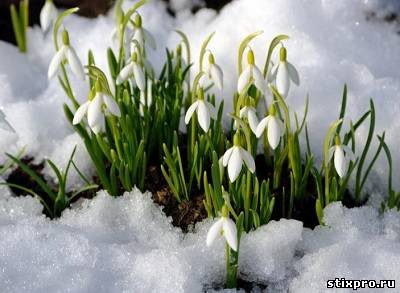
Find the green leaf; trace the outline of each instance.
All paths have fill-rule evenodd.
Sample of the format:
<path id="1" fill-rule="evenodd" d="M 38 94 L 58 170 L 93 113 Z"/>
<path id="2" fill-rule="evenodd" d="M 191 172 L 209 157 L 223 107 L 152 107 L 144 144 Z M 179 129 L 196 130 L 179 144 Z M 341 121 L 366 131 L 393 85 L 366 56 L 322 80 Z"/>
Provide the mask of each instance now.
<path id="1" fill-rule="evenodd" d="M 251 40 L 263 33 L 263 31 L 257 31 L 253 33 L 246 36 L 240 44 L 238 52 L 238 67 L 239 75 L 242 73 L 243 69 L 242 63 L 243 59 L 243 55 L 246 48 Z"/>
<path id="2" fill-rule="evenodd" d="M 267 57 L 264 68 L 263 73 L 265 79 L 267 77 L 268 69 L 272 55 L 273 51 L 278 44 L 282 41 L 289 38 L 287 35 L 277 35 L 271 42 L 268 51 Z"/>
<path id="3" fill-rule="evenodd" d="M 5 154 L 10 158 L 26 173 L 34 180 L 51 199 L 55 200 L 57 196 L 56 195 L 42 178 L 41 178 L 27 165 L 17 158 L 9 154 Z"/>

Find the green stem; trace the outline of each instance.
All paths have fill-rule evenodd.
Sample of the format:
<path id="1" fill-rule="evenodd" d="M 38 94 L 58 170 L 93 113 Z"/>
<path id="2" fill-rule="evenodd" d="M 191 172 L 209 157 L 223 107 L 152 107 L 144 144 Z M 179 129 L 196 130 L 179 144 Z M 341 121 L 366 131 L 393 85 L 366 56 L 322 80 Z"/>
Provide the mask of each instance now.
<path id="1" fill-rule="evenodd" d="M 226 275 L 226 288 L 230 288 L 229 289 L 238 287 L 237 286 L 237 281 L 238 261 L 238 252 L 236 252 L 230 249 L 229 245 L 226 242 L 226 270 L 227 268 Z"/>

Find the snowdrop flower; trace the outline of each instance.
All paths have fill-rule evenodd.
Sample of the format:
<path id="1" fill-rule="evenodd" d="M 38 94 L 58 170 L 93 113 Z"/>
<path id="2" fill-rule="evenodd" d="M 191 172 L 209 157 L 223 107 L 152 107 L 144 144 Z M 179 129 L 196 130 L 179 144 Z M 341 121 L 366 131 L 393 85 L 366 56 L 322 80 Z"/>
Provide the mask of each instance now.
<path id="1" fill-rule="evenodd" d="M 152 83 L 151 79 L 147 79 L 147 91 L 140 91 L 140 114 L 143 116 L 145 106 L 150 107 L 152 103 Z"/>
<path id="2" fill-rule="evenodd" d="M 56 19 L 58 15 L 58 12 L 52 0 L 46 0 L 46 1 L 40 13 L 40 23 L 43 33 L 46 33 L 51 27 Z"/>
<path id="3" fill-rule="evenodd" d="M 215 60 L 213 55 L 211 52 L 209 55 L 207 69 L 205 73 L 206 73 L 201 80 L 201 84 L 205 83 L 204 82 L 204 77 L 206 76 L 215 84 L 218 89 L 222 90 L 223 86 L 223 72 L 220 67 L 216 64 L 215 65 Z"/>
<path id="4" fill-rule="evenodd" d="M 300 83 L 299 75 L 296 69 L 291 63 L 287 61 L 287 50 L 283 46 L 280 50 L 280 62 L 278 63 L 272 68 L 271 73 L 269 80 L 271 83 L 274 79 L 277 90 L 282 97 L 285 98 L 287 97 L 290 87 L 291 81 L 297 85 L 301 84 Z"/>
<path id="5" fill-rule="evenodd" d="M 216 120 L 217 116 L 217 115 L 215 107 L 204 99 L 204 93 L 201 87 L 198 94 L 198 98 L 188 109 L 185 116 L 185 124 L 187 125 L 190 121 L 195 111 L 196 111 L 199 124 L 202 129 L 206 132 L 209 130 L 210 122 L 211 118 Z"/>
<path id="6" fill-rule="evenodd" d="M 280 120 L 276 117 L 275 106 L 271 105 L 268 116 L 261 120 L 257 127 L 256 131 L 256 135 L 257 137 L 261 137 L 265 130 L 267 130 L 267 136 L 269 144 L 274 151 L 279 144 L 281 136 L 284 134 L 284 126 L 281 120 Z"/>
<path id="7" fill-rule="evenodd" d="M 15 133 L 15 130 L 13 128 L 6 119 L 6 117 L 3 111 L 0 108 L 0 129 L 4 129 L 3 130 Z"/>
<path id="8" fill-rule="evenodd" d="M 346 145 L 341 144 L 339 136 L 335 135 L 335 146 L 332 146 L 329 150 L 328 160 L 330 160 L 333 155 L 334 159 L 334 163 L 335 169 L 340 178 L 344 177 L 347 171 L 348 163 L 350 161 L 355 161 L 355 156 L 351 149 Z M 346 157 L 345 155 L 346 152 Z"/>
<path id="9" fill-rule="evenodd" d="M 259 91 L 264 94 L 265 94 L 266 88 L 267 86 L 262 73 L 258 67 L 255 64 L 253 51 L 250 49 L 248 52 L 247 59 L 248 65 L 246 69 L 240 74 L 238 81 L 237 89 L 239 93 L 242 93 L 246 86 L 250 83 L 254 84 Z"/>
<path id="10" fill-rule="evenodd" d="M 222 209 L 221 217 L 213 224 L 207 234 L 206 242 L 207 246 L 211 246 L 219 235 L 222 235 L 232 250 L 237 251 L 238 247 L 237 233 L 237 229 L 235 223 L 229 217 L 228 209 L 225 204 Z"/>
<path id="11" fill-rule="evenodd" d="M 255 163 L 254 159 L 250 153 L 240 146 L 240 139 L 239 134 L 237 131 L 234 137 L 234 145 L 229 149 L 225 153 L 222 158 L 222 163 L 224 167 L 228 167 L 228 175 L 231 182 L 235 181 L 239 175 L 242 169 L 243 164 L 244 162 L 250 172 L 255 173 Z"/>
<path id="12" fill-rule="evenodd" d="M 246 106 L 241 109 L 239 113 L 239 118 L 244 119 L 242 118 L 247 118 L 251 131 L 255 134 L 256 134 L 256 130 L 259 123 L 259 121 L 257 115 L 257 109 L 256 111 L 255 107 L 251 106 L 249 102 L 248 102 Z"/>
<path id="13" fill-rule="evenodd" d="M 142 23 L 142 19 L 140 15 L 138 14 L 137 13 L 133 22 L 132 21 L 134 29 L 132 40 L 136 40 L 139 44 L 142 49 L 146 48 L 144 47 L 146 43 L 150 45 L 150 46 L 154 51 L 156 48 L 156 42 L 154 37 L 153 36 L 147 29 L 143 28 Z"/>
<path id="14" fill-rule="evenodd" d="M 78 77 L 83 80 L 85 79 L 85 75 L 84 70 L 82 64 L 77 55 L 74 49 L 70 44 L 68 32 L 65 29 L 62 33 L 62 38 L 63 44 L 58 51 L 51 61 L 49 66 L 48 75 L 49 80 L 54 77 L 59 69 L 62 63 L 67 61 L 69 64 L 73 73 Z"/>
<path id="15" fill-rule="evenodd" d="M 133 75 L 135 81 L 138 87 L 141 91 L 145 91 L 145 76 L 141 66 L 140 66 L 137 52 L 134 52 L 132 55 L 131 61 L 122 69 L 117 77 L 116 83 L 119 85 L 126 81 L 129 78 Z"/>
<path id="16" fill-rule="evenodd" d="M 96 83 L 95 90 L 90 92 L 88 101 L 81 105 L 77 110 L 74 116 L 73 121 L 73 125 L 79 124 L 82 120 L 85 114 L 87 114 L 88 122 L 89 126 L 95 134 L 97 134 L 105 130 L 105 117 L 103 117 L 109 113 L 115 116 L 120 117 L 121 113 L 118 105 L 114 99 L 107 94 L 102 91 L 98 83 Z"/>

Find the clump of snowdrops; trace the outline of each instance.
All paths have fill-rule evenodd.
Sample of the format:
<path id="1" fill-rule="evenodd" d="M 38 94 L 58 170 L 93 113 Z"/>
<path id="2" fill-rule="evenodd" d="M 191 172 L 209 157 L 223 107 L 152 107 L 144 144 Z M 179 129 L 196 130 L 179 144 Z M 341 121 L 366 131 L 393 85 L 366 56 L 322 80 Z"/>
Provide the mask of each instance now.
<path id="1" fill-rule="evenodd" d="M 316 158 L 310 148 L 307 125 L 308 101 L 307 96 L 301 120 L 287 102 L 291 87 L 300 85 L 301 78 L 285 46 L 288 36 L 280 35 L 274 38 L 267 48 L 264 62 L 256 60 L 251 43 L 262 32 L 256 32 L 246 36 L 239 45 L 237 59 L 238 78 L 237 90 L 232 99 L 233 108 L 229 116 L 224 116 L 224 102 L 219 96 L 224 84 L 223 70 L 208 46 L 213 39 L 214 32 L 203 41 L 198 59 L 192 60 L 190 43 L 184 32 L 176 31 L 181 40 L 174 50 L 167 50 L 165 64 L 157 77 L 148 56 L 148 50 L 156 49 L 156 42 L 137 9 L 146 2 L 140 1 L 127 11 L 122 11 L 122 0 L 116 3 L 116 27 L 111 38 L 118 50 L 108 48 L 108 69 L 97 67 L 94 55 L 89 51 L 85 67 L 76 54 L 67 28 L 62 25 L 64 18 L 78 10 L 76 8 L 65 11 L 56 18 L 51 0 L 44 7 L 42 27 L 45 32 L 53 25 L 53 36 L 56 53 L 49 66 L 49 79 L 57 76 L 70 101 L 64 108 L 66 116 L 83 140 L 95 167 L 102 187 L 114 197 L 136 186 L 143 190 L 149 165 L 158 165 L 177 202 L 190 201 L 192 195 L 200 192 L 204 194 L 204 205 L 209 217 L 215 220 L 209 231 L 206 244 L 210 246 L 222 235 L 226 243 L 226 288 L 236 288 L 241 235 L 268 223 L 279 200 L 281 210 L 274 213 L 291 219 L 296 206 L 315 198 L 315 211 L 319 222 L 323 225 L 323 208 L 331 202 L 342 200 L 349 191 L 354 194 L 356 204 L 360 204 L 363 198 L 363 188 L 370 172 L 383 148 L 390 166 L 389 201 L 383 208 L 400 206 L 400 196 L 391 188 L 391 153 L 384 141 L 384 133 L 378 137 L 379 144 L 371 159 L 367 160 L 375 128 L 375 110 L 372 100 L 368 110 L 355 122 L 344 125 L 347 100 L 347 87 L 345 86 L 338 118 L 328 129 L 322 148 L 322 165 L 317 167 Z M 87 82 L 89 89 L 87 101 L 81 104 L 76 100 L 69 77 L 70 73 Z M 365 141 L 356 141 L 356 130 L 366 123 L 370 129 Z M 221 125 L 224 119 L 232 121 L 228 130 Z M 348 184 L 354 173 L 354 193 Z M 198 71 L 191 74 L 191 65 L 198 64 Z M 356 143 L 360 145 L 361 152 L 355 155 Z M 186 130 L 181 132 L 180 123 L 183 119 Z"/>

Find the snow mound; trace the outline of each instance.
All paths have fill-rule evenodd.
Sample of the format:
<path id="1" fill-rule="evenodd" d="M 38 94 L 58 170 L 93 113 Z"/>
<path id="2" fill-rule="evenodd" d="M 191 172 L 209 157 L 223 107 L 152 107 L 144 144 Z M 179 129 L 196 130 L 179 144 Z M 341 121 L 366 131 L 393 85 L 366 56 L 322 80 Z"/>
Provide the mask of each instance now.
<path id="1" fill-rule="evenodd" d="M 400 273 L 398 269 L 400 262 L 400 216 L 398 212 L 391 211 L 381 216 L 375 209 L 368 207 L 346 209 L 339 203 L 335 203 L 328 206 L 324 211 L 326 226 L 317 228 L 313 231 L 305 229 L 303 235 L 303 241 L 300 249 L 305 255 L 294 265 L 298 275 L 290 282 L 290 292 L 300 293 L 311 292 L 331 292 L 333 289 L 327 289 L 327 280 L 333 280 L 337 278 L 344 278 L 354 280 L 395 280 L 397 284 L 400 280 Z M 393 292 L 393 289 L 385 288 L 378 291 L 387 292 Z M 377 292 L 376 289 L 366 289 L 362 292 Z M 352 289 L 341 289 L 341 292 L 352 292 Z"/>

